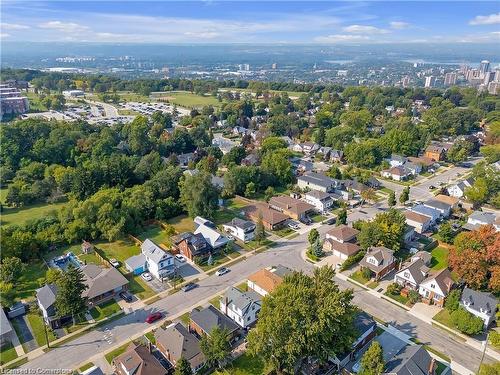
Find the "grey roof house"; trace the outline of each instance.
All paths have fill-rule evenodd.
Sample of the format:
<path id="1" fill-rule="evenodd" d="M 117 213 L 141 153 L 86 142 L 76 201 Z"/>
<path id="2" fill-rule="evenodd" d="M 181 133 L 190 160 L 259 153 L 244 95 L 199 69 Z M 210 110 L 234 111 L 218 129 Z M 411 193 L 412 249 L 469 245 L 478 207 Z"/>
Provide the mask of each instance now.
<path id="1" fill-rule="evenodd" d="M 193 310 L 190 315 L 190 319 L 189 328 L 191 332 L 195 332 L 199 336 L 206 335 L 210 335 L 210 334 L 214 328 L 219 327 L 227 330 L 231 338 L 234 339 L 237 337 L 240 327 L 236 323 L 213 306 L 209 304 L 209 306 L 200 310 Z"/>
<path id="2" fill-rule="evenodd" d="M 499 303 L 497 299 L 493 294 L 484 292 L 478 291 L 473 290 L 467 287 L 465 287 L 462 292 L 460 301 L 460 305 L 472 314 L 476 316 L 481 318 L 484 322 L 485 326 L 487 327 L 495 320 L 498 303 Z"/>
<path id="3" fill-rule="evenodd" d="M 86 298 L 89 305 L 97 304 L 114 297 L 126 288 L 128 284 L 128 280 L 116 269 L 114 267 L 106 268 L 102 268 L 92 264 L 80 268 L 84 275 L 84 282 L 88 288 L 81 295 Z"/>
<path id="4" fill-rule="evenodd" d="M 12 341 L 15 334 L 15 332 L 12 327 L 3 309 L 4 308 L 0 308 L 0 345 L 4 345 Z"/>
<path id="5" fill-rule="evenodd" d="M 422 345 L 407 345 L 397 354 L 386 363 L 384 374 L 405 375 L 434 375 L 437 367 L 436 361 L 432 358 Z"/>

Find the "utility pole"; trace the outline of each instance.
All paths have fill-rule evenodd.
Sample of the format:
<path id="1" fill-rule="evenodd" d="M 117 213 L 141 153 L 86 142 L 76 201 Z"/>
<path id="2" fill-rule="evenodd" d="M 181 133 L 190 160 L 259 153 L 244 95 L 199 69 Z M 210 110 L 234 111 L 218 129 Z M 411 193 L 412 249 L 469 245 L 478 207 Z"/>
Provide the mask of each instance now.
<path id="1" fill-rule="evenodd" d="M 486 338 L 484 346 L 481 357 L 480 364 L 479 362 L 478 374 L 484 359 L 485 353 L 487 348 L 489 336 L 489 332 L 487 332 Z"/>
<path id="2" fill-rule="evenodd" d="M 47 324 L 44 322 L 43 321 L 44 325 L 45 337 L 46 338 L 47 348 L 50 348 L 50 344 L 48 334 L 47 328 Z"/>

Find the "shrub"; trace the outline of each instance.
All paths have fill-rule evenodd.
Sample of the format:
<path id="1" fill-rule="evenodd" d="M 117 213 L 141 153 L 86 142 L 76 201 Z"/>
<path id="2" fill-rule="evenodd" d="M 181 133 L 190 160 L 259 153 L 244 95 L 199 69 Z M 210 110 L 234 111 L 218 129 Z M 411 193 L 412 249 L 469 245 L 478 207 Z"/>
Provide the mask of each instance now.
<path id="1" fill-rule="evenodd" d="M 366 267 L 362 267 L 361 270 L 361 274 L 364 279 L 371 279 L 371 277 L 372 273 L 370 269 Z"/>
<path id="2" fill-rule="evenodd" d="M 402 286 L 400 284 L 396 283 L 392 283 L 387 287 L 387 291 L 389 294 L 396 295 L 400 294 L 401 290 L 402 290 Z"/>
<path id="3" fill-rule="evenodd" d="M 356 254 L 352 256 L 350 256 L 343 262 L 340 270 L 343 271 L 347 270 L 348 269 L 352 266 L 357 263 L 364 257 L 365 253 L 364 251 L 361 251 Z"/>
<path id="4" fill-rule="evenodd" d="M 454 326 L 460 331 L 465 334 L 472 335 L 478 334 L 483 331 L 483 327 L 484 321 L 480 318 L 475 316 L 462 308 L 459 308 L 451 313 L 451 321 Z"/>
<path id="5" fill-rule="evenodd" d="M 452 291 L 451 291 L 447 297 L 446 298 L 444 306 L 450 313 L 458 309 L 459 308 L 460 294 L 461 296 L 460 290 L 456 289 Z"/>
<path id="6" fill-rule="evenodd" d="M 500 349 L 500 333 L 496 331 L 492 330 L 489 335 L 489 338 L 491 345 L 497 349 Z"/>
<path id="7" fill-rule="evenodd" d="M 410 290 L 408 293 L 408 298 L 411 303 L 414 304 L 420 299 L 420 296 L 418 292 L 414 290 Z"/>

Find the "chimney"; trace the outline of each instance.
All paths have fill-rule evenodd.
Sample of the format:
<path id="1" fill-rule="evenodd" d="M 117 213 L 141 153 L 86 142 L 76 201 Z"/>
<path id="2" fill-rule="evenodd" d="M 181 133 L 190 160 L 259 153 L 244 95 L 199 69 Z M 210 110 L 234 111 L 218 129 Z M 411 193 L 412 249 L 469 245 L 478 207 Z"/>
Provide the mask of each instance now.
<path id="1" fill-rule="evenodd" d="M 432 375 L 434 374 L 435 364 L 435 360 L 433 357 L 430 362 L 428 371 L 428 375 Z"/>

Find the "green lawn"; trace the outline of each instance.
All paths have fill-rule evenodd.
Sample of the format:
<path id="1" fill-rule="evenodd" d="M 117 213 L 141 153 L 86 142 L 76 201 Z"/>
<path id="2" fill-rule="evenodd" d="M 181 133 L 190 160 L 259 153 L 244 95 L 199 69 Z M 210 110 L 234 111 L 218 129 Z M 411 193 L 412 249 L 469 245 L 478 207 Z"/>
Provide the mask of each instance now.
<path id="1" fill-rule="evenodd" d="M 129 342 L 125 344 L 112 351 L 105 355 L 105 360 L 106 358 L 107 362 L 111 364 L 113 359 L 118 356 L 124 353 L 127 349 L 131 342 Z"/>
<path id="2" fill-rule="evenodd" d="M 274 230 L 272 233 L 277 235 L 281 237 L 285 237 L 295 232 L 293 231 L 295 230 L 290 229 L 292 228 L 285 227 L 278 230 Z"/>
<path id="3" fill-rule="evenodd" d="M 436 248 L 432 250 L 431 268 L 435 270 L 440 270 L 446 268 L 448 265 L 448 258 L 449 250 L 443 247 L 436 247 Z"/>
<path id="4" fill-rule="evenodd" d="M 15 349 L 12 344 L 12 343 L 9 342 L 1 347 L 0 350 L 0 365 L 2 365 L 13 360 L 17 358 L 17 353 Z"/>
<path id="5" fill-rule="evenodd" d="M 217 267 L 226 262 L 230 261 L 231 259 L 230 257 L 225 255 L 226 254 L 215 254 L 217 255 L 213 256 L 213 260 L 212 265 L 208 265 L 205 260 L 205 262 L 198 266 L 205 272 L 213 269 Z"/>
<path id="6" fill-rule="evenodd" d="M 29 206 L 16 208 L 4 207 L 2 213 L 0 221 L 2 226 L 10 225 L 15 224 L 23 224 L 28 221 L 34 219 L 40 218 L 46 216 L 52 212 L 56 212 L 67 203 L 65 202 L 62 202 L 53 204 L 42 203 L 34 204 Z"/>
<path id="7" fill-rule="evenodd" d="M 164 249 L 168 249 L 171 245 L 170 237 L 165 230 L 158 225 L 151 225 L 137 237 L 139 240 L 144 241 L 147 239 L 149 239 L 153 241 L 164 248 Z"/>
<path id="8" fill-rule="evenodd" d="M 240 198 L 236 197 L 234 198 L 228 199 L 226 202 L 226 207 L 233 210 L 240 210 L 249 205 L 248 204 L 248 203 Z"/>
<path id="9" fill-rule="evenodd" d="M 452 329 L 456 329 L 455 328 L 451 321 L 451 316 L 448 310 L 447 309 L 443 309 L 433 317 L 433 321 L 434 320 Z"/>
<path id="10" fill-rule="evenodd" d="M 409 300 L 408 299 L 408 298 L 403 296 L 399 294 L 392 294 L 388 292 L 383 293 L 390 298 L 404 305 L 407 305 Z"/>
<path id="11" fill-rule="evenodd" d="M 144 335 L 153 345 L 156 344 L 156 340 L 155 338 L 154 331 L 149 331 L 151 332 L 148 332 Z"/>
<path id="12" fill-rule="evenodd" d="M 265 363 L 258 357 L 253 357 L 246 353 L 245 353 L 229 364 L 223 371 L 217 371 L 213 374 L 218 375 L 261 375 L 268 374 L 270 370 L 266 368 Z"/>
<path id="13" fill-rule="evenodd" d="M 121 100 L 128 102 L 132 101 L 135 102 L 144 102 L 148 103 L 152 101 L 148 96 L 145 96 L 137 93 L 124 91 L 122 92 L 117 92 Z M 91 99 L 100 100 L 96 95 L 96 97 Z"/>
<path id="14" fill-rule="evenodd" d="M 236 286 L 236 288 L 243 292 L 249 291 L 248 290 L 248 286 L 247 282 L 244 282 Z"/>
<path id="15" fill-rule="evenodd" d="M 189 325 L 190 319 L 190 312 L 187 312 L 183 314 L 178 318 L 185 326 Z"/>
<path id="16" fill-rule="evenodd" d="M 327 217 L 319 214 L 315 214 L 315 215 L 310 216 L 311 220 L 315 223 L 318 223 L 323 221 L 327 219 Z"/>
<path id="17" fill-rule="evenodd" d="M 168 220 L 167 221 L 166 223 L 172 225 L 175 229 L 177 233 L 180 233 L 190 231 L 194 231 L 194 224 L 193 219 L 190 218 L 186 215 L 180 215 L 176 217 Z"/>
<path id="18" fill-rule="evenodd" d="M 266 239 L 262 241 L 259 243 L 256 241 L 255 240 L 247 242 L 245 245 L 248 249 L 253 250 L 264 246 L 267 247 L 271 246 L 273 243 L 273 241 Z"/>
<path id="19" fill-rule="evenodd" d="M 220 307 L 220 302 L 221 296 L 219 295 L 209 300 L 209 303 L 215 307 L 215 308 L 219 309 Z"/>
<path id="20" fill-rule="evenodd" d="M 95 244 L 96 247 L 103 251 L 108 259 L 115 258 L 121 263 L 119 269 L 126 273 L 124 264 L 125 260 L 132 256 L 140 254 L 140 248 L 132 241 L 128 239 L 122 239 L 112 242 L 99 242 Z"/>
<path id="21" fill-rule="evenodd" d="M 79 372 L 83 372 L 89 369 L 94 366 L 94 363 L 90 362 L 82 366 L 78 369 Z"/>
<path id="22" fill-rule="evenodd" d="M 0 203 L 4 204 L 8 191 L 8 187 L 6 186 L 1 188 L 0 189 Z"/>
<path id="23" fill-rule="evenodd" d="M 26 268 L 19 279 L 15 285 L 16 296 L 16 300 L 27 299 L 34 299 L 36 289 L 42 287 L 45 281 L 45 275 L 48 268 L 43 261 L 34 261 L 33 262 L 26 264 Z"/>
<path id="24" fill-rule="evenodd" d="M 94 307 L 89 311 L 91 315 L 95 321 L 99 321 L 120 311 L 121 311 L 121 309 L 117 302 L 113 299 L 110 300 L 105 302 L 104 303 Z"/>
<path id="25" fill-rule="evenodd" d="M 371 289 L 376 289 L 379 285 L 380 283 L 378 281 L 374 281 L 370 283 L 367 286 Z"/>
<path id="26" fill-rule="evenodd" d="M 127 278 L 129 281 L 128 288 L 129 292 L 133 294 L 138 298 L 142 300 L 148 299 L 157 293 L 151 289 L 138 274 L 134 276 L 128 276 Z"/>
<path id="27" fill-rule="evenodd" d="M 237 216 L 238 216 L 237 213 L 233 212 L 232 210 L 224 209 L 220 209 L 215 212 L 214 219 L 214 223 L 217 225 L 221 225 L 231 221 L 231 220 Z"/>
<path id="28" fill-rule="evenodd" d="M 75 323 L 74 325 L 72 324 L 64 327 L 64 329 L 68 334 L 79 330 L 89 325 L 90 324 L 87 320 L 85 316 L 85 314 L 81 314 L 75 317 Z"/>
<path id="29" fill-rule="evenodd" d="M 202 107 L 206 106 L 211 105 L 215 107 L 220 107 L 222 103 L 215 97 L 208 95 L 199 95 L 185 91 L 172 91 L 170 92 L 165 92 L 164 95 L 158 95 L 157 98 L 159 99 L 166 100 L 170 103 L 183 107 L 191 108 L 196 107 Z"/>
<path id="30" fill-rule="evenodd" d="M 364 278 L 361 272 L 361 271 L 358 270 L 348 277 L 364 285 L 368 283 L 371 280 L 369 279 Z"/>
<path id="31" fill-rule="evenodd" d="M 36 341 L 39 346 L 45 346 L 47 343 L 45 333 L 45 324 L 42 317 L 36 312 L 29 312 L 26 316 L 32 329 L 34 337 Z M 52 331 L 47 330 L 49 339 L 50 342 L 55 340 L 56 338 Z"/>
<path id="32" fill-rule="evenodd" d="M 393 191 L 394 193 L 394 191 L 386 187 L 383 187 L 379 190 L 387 194 L 391 194 Z"/>

